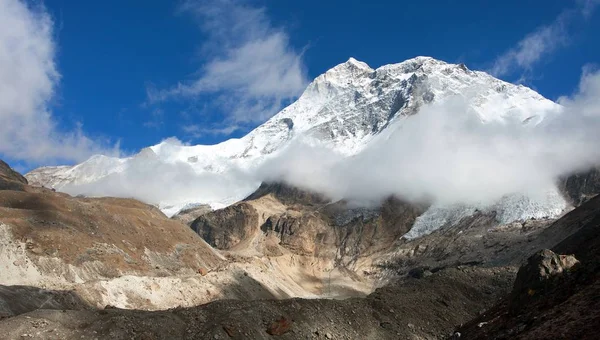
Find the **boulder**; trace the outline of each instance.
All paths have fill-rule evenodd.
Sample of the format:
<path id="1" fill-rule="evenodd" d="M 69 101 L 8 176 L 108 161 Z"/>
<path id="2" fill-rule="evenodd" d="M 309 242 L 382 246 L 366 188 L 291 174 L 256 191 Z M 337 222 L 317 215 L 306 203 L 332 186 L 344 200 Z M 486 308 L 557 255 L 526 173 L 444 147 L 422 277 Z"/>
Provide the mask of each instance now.
<path id="1" fill-rule="evenodd" d="M 536 253 L 529 258 L 526 264 L 519 269 L 513 288 L 511 295 L 511 311 L 517 311 L 522 306 L 538 296 L 544 291 L 555 285 L 558 280 L 565 274 L 576 269 L 579 262 L 573 255 L 559 255 L 548 249 L 544 249 Z"/>

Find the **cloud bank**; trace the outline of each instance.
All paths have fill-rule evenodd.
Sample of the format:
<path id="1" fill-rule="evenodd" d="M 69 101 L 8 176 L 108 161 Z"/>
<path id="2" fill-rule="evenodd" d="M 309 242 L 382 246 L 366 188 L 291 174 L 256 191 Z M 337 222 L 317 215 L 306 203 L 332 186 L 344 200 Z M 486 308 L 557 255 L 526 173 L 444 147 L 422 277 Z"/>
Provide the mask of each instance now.
<path id="1" fill-rule="evenodd" d="M 208 95 L 204 100 L 209 101 L 212 107 L 217 109 L 225 115 L 221 126 L 215 127 L 209 132 L 227 134 L 232 132 L 232 127 L 244 123 L 262 122 L 278 112 L 284 104 L 298 96 L 305 88 L 308 82 L 302 59 L 302 54 L 294 50 L 290 44 L 288 35 L 284 29 L 273 27 L 264 9 L 251 6 L 242 1 L 228 0 L 187 0 L 181 7 L 181 11 L 195 16 L 206 39 L 202 47 L 202 55 L 205 61 L 195 77 L 167 89 L 148 88 L 148 101 L 154 103 L 177 99 L 192 99 Z M 208 131 L 206 127 L 199 127 L 195 130 Z"/>
<path id="2" fill-rule="evenodd" d="M 66 162 L 81 161 L 96 153 L 116 154 L 118 150 L 118 145 L 113 148 L 106 148 L 88 137 L 82 132 L 81 125 L 72 131 L 63 131 L 58 127 L 50 109 L 50 104 L 60 80 L 60 76 L 55 62 L 56 44 L 54 37 L 52 18 L 41 5 L 33 5 L 19 0 L 0 0 L 0 154 L 13 159 L 35 164 L 43 162 Z"/>
<path id="3" fill-rule="evenodd" d="M 537 126 L 515 122 L 491 122 L 484 124 L 469 109 L 464 98 L 459 97 L 422 107 L 419 113 L 392 125 L 388 134 L 381 135 L 359 154 L 350 158 L 344 158 L 332 151 L 298 143 L 291 145 L 280 156 L 269 161 L 259 170 L 259 179 L 275 181 L 282 180 L 293 185 L 324 193 L 334 199 L 345 198 L 365 203 L 378 201 L 393 194 L 411 200 L 432 202 L 443 205 L 454 204 L 493 204 L 508 194 L 519 193 L 534 197 L 544 197 L 560 176 L 600 165 L 600 73 L 587 70 L 583 74 L 578 91 L 574 95 L 559 99 L 563 107 L 561 112 L 534 112 L 530 114 L 546 114 L 546 118 Z"/>
<path id="4" fill-rule="evenodd" d="M 490 121 L 484 124 L 470 107 L 472 101 L 461 96 L 423 106 L 416 115 L 404 117 L 392 124 L 361 152 L 349 158 L 325 147 L 315 147 L 296 140 L 256 168 L 243 171 L 222 159 L 207 165 L 224 168 L 210 169 L 205 173 L 197 173 L 189 163 L 181 161 L 165 160 L 165 155 L 178 155 L 182 144 L 176 139 L 165 140 L 158 156 L 148 148 L 128 162 L 126 171 L 109 175 L 93 183 L 80 185 L 73 184 L 60 189 L 73 194 L 100 195 L 132 197 L 151 203 L 161 203 L 161 209 L 169 214 L 175 213 L 182 205 L 201 202 L 218 202 L 217 207 L 230 204 L 247 196 L 263 181 L 282 181 L 301 188 L 325 194 L 334 200 L 345 199 L 360 206 L 374 206 L 392 195 L 416 202 L 432 204 L 437 209 L 430 209 L 415 230 L 417 234 L 439 227 L 458 213 L 471 214 L 478 208 L 496 210 L 500 221 L 519 220 L 521 216 L 540 217 L 560 214 L 566 203 L 556 189 L 557 180 L 562 176 L 600 165 L 600 72 L 585 68 L 578 88 L 574 94 L 560 98 L 561 110 L 529 113 L 546 117 L 537 125 L 519 121 Z"/>

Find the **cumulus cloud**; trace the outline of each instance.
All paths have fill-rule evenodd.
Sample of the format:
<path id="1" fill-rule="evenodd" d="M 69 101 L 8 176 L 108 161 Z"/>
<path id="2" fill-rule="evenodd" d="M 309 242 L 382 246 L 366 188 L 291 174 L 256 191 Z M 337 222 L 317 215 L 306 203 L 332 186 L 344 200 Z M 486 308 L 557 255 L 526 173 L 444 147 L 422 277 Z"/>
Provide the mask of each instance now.
<path id="1" fill-rule="evenodd" d="M 69 184 L 61 188 L 62 191 L 76 195 L 105 196 L 134 198 L 148 203 L 159 205 L 162 210 L 169 215 L 176 213 L 181 207 L 188 203 L 198 203 L 201 196 L 201 202 L 210 202 L 217 203 L 216 208 L 233 203 L 245 194 L 255 189 L 257 185 L 249 174 L 233 169 L 225 173 L 197 173 L 190 164 L 183 162 L 164 162 L 149 152 L 143 151 L 128 164 L 127 171 L 111 173 L 95 182 L 80 184 Z"/>
<path id="2" fill-rule="evenodd" d="M 562 110 L 558 112 L 532 112 L 532 114 L 547 114 L 546 119 L 536 126 L 515 122 L 494 122 L 482 123 L 469 109 L 464 98 L 457 96 L 446 101 L 424 106 L 417 115 L 407 117 L 391 126 L 392 132 L 381 136 L 355 157 L 344 158 L 333 151 L 299 143 L 292 145 L 279 156 L 264 164 L 258 174 L 261 179 L 276 181 L 281 180 L 300 187 L 324 193 L 334 199 L 344 198 L 366 203 L 375 203 L 392 194 L 410 200 L 431 202 L 444 205 L 453 204 L 491 204 L 510 194 L 524 194 L 530 197 L 541 197 L 554 187 L 559 176 L 600 164 L 600 103 L 600 72 L 585 70 L 579 89 L 573 96 L 561 98 Z"/>
<path id="3" fill-rule="evenodd" d="M 58 127 L 49 107 L 60 78 L 55 61 L 56 49 L 53 33 L 53 22 L 51 17 L 41 5 L 33 5 L 17 0 L 0 0 L 0 153 L 6 157 L 31 163 L 65 161 L 82 161 L 94 153 L 117 153 L 118 145 L 109 150 L 84 134 L 80 124 L 73 131 L 63 131 Z"/>
<path id="4" fill-rule="evenodd" d="M 202 53 L 206 60 L 197 73 L 197 77 L 181 83 L 167 89 L 148 89 L 148 101 L 153 103 L 180 98 L 195 98 L 205 95 L 210 95 L 209 101 L 220 111 L 226 114 L 225 120 L 231 124 L 261 122 L 273 115 L 287 102 L 300 94 L 308 82 L 302 60 L 302 54 L 295 50 L 290 44 L 288 35 L 284 29 L 273 27 L 264 9 L 250 6 L 243 1 L 231 0 L 187 0 L 181 7 L 182 12 L 191 13 L 197 18 L 201 29 L 207 36 L 207 41 L 203 44 Z"/>
<path id="5" fill-rule="evenodd" d="M 525 71 L 529 71 L 543 58 L 549 55 L 559 49 L 566 46 L 570 43 L 571 38 L 569 29 L 574 22 L 583 18 L 589 17 L 600 3 L 598 0 L 586 0 L 577 2 L 577 7 L 573 9 L 568 9 L 561 12 L 555 20 L 550 24 L 539 27 L 535 31 L 528 34 L 513 47 L 497 58 L 489 71 L 496 76 L 503 76 L 519 70 Z"/>

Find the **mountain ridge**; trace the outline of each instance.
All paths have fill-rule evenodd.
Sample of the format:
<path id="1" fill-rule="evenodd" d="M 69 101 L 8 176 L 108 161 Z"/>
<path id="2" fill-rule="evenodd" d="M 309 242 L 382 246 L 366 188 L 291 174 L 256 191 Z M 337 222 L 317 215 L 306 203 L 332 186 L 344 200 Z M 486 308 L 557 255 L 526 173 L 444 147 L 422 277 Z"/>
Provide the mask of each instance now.
<path id="1" fill-rule="evenodd" d="M 543 116 L 532 116 L 531 112 L 546 112 L 559 111 L 561 107 L 524 86 L 510 84 L 479 71 L 472 71 L 462 64 L 451 64 L 428 57 L 416 57 L 397 64 L 385 65 L 375 69 L 353 58 L 334 67 L 316 78 L 296 101 L 243 137 L 229 140 L 213 145 L 186 146 L 173 139 L 168 139 L 156 145 L 144 149 L 137 154 L 126 158 L 95 156 L 73 167 L 47 167 L 34 170 L 25 175 L 32 184 L 50 187 L 76 195 L 133 197 L 157 205 L 168 215 L 172 215 L 181 209 L 196 204 L 208 204 L 215 208 L 223 207 L 242 199 L 254 191 L 262 182 L 252 172 L 266 160 L 278 155 L 293 142 L 300 142 L 332 150 L 344 157 L 350 157 L 360 152 L 376 138 L 400 123 L 403 118 L 417 114 L 423 105 L 457 96 L 468 101 L 470 114 L 482 122 L 518 123 L 535 125 L 544 120 Z M 161 182 L 164 187 L 177 180 L 190 183 L 170 193 L 138 192 L 148 182 Z M 221 187 L 208 194 L 207 184 L 219 183 Z M 148 169 L 156 169 L 154 175 Z"/>

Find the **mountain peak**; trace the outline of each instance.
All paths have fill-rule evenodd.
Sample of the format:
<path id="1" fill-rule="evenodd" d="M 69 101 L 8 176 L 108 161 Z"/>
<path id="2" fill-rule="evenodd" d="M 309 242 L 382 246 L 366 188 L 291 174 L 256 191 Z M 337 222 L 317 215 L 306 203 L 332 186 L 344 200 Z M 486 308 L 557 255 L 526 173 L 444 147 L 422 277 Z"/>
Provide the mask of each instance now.
<path id="1" fill-rule="evenodd" d="M 128 180 L 149 168 L 163 167 L 153 182 L 164 181 L 167 189 L 174 173 L 198 185 L 177 190 L 177 196 L 170 195 L 176 191 L 166 191 L 150 197 L 154 202 L 157 196 L 162 197 L 161 206 L 167 211 L 193 203 L 208 203 L 214 207 L 227 205 L 250 194 L 260 183 L 251 178 L 237 179 L 237 169 L 252 170 L 260 166 L 273 154 L 283 151 L 294 140 L 328 148 L 345 157 L 357 154 L 384 132 L 383 138 L 406 120 L 399 118 L 417 115 L 423 105 L 435 102 L 440 103 L 451 98 L 461 98 L 466 106 L 465 115 L 474 115 L 482 122 L 531 122 L 532 112 L 539 113 L 531 126 L 544 119 L 544 112 L 556 109 L 557 105 L 529 89 L 504 82 L 482 72 L 468 70 L 463 64 L 452 64 L 425 56 L 418 56 L 399 63 L 379 67 L 375 70 L 365 63 L 353 58 L 337 65 L 315 79 L 298 99 L 266 122 L 242 138 L 225 141 L 219 144 L 188 146 L 174 140 L 166 140 L 129 158 L 93 158 L 75 167 L 56 170 L 44 169 L 27 175 L 59 190 L 69 183 L 70 193 L 77 194 L 86 188 L 85 183 L 100 183 L 95 188 L 103 188 L 121 175 Z M 202 185 L 207 185 L 207 178 L 222 180 L 225 188 L 208 194 Z"/>
<path id="2" fill-rule="evenodd" d="M 352 57 L 350 57 L 346 62 L 341 65 L 345 65 L 354 67 L 367 70 L 372 70 L 372 68 L 366 63 L 358 60 Z"/>

